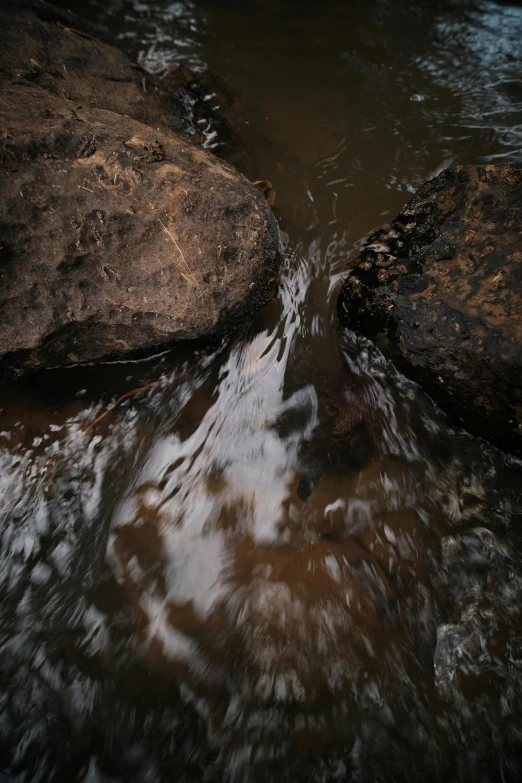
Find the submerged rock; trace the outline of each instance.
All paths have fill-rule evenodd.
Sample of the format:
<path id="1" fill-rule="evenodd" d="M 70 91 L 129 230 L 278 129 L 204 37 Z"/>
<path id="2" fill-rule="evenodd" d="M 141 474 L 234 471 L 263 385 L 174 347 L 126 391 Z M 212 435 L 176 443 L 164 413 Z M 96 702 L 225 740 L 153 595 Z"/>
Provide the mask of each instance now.
<path id="1" fill-rule="evenodd" d="M 153 91 L 148 77 L 135 73 L 128 58 L 109 45 L 37 15 L 23 3 L 17 16 L 4 11 L 3 48 L 0 57 L 0 321 L 2 329 L 0 376 L 19 374 L 30 369 L 128 355 L 179 339 L 215 334 L 236 325 L 263 305 L 274 293 L 278 261 L 278 236 L 276 222 L 261 193 L 233 168 L 169 129 L 169 125 L 186 131 L 165 94 Z M 50 7 L 36 2 L 36 10 Z"/>
<path id="2" fill-rule="evenodd" d="M 510 164 L 501 166 L 459 166 L 445 171 L 424 185 L 395 221 L 373 232 L 344 284 L 337 304 L 341 323 L 374 339 L 385 354 L 422 385 L 456 420 L 505 449 L 522 454 L 522 172 Z"/>
<path id="3" fill-rule="evenodd" d="M 328 378 L 322 389 L 322 400 L 327 413 L 331 419 L 333 435 L 341 436 L 350 432 L 363 421 L 368 412 L 369 406 L 368 391 L 362 381 L 355 376 L 348 373 L 346 369 L 342 368 Z"/>

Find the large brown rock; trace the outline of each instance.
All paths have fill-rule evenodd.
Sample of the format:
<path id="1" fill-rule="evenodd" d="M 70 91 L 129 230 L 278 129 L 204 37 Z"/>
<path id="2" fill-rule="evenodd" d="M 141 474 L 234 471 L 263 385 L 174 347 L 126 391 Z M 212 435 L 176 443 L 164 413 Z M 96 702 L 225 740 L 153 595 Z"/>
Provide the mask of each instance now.
<path id="1" fill-rule="evenodd" d="M 395 361 L 408 375 L 422 384 L 441 405 L 467 427 L 508 450 L 522 454 L 522 171 L 513 165 L 493 166 L 450 168 L 423 186 L 395 221 L 373 232 L 343 285 L 337 306 L 341 323 L 376 340 L 385 355 Z"/>
<path id="2" fill-rule="evenodd" d="M 147 72 L 112 44 L 108 31 L 41 0 L 18 0 L 4 4 L 0 1 L 0 78 L 10 83 L 40 87 L 59 97 L 69 99 L 80 105 L 117 112 L 154 127 L 186 134 L 196 143 L 204 144 L 211 133 L 219 134 L 219 153 L 228 156 L 245 140 L 241 130 L 244 120 L 241 109 L 233 94 L 213 75 L 205 71 L 195 75 L 186 67 L 170 67 L 157 77 Z"/>
<path id="3" fill-rule="evenodd" d="M 127 355 L 175 340 L 219 333 L 248 317 L 274 294 L 278 262 L 277 225 L 259 190 L 231 167 L 168 128 L 171 121 L 164 99 L 144 91 L 141 80 L 104 79 L 104 73 L 134 72 L 126 58 L 109 45 L 38 18 L 24 4 L 10 37 L 0 56 L 0 373 L 6 377 L 35 368 Z M 62 75 L 54 73 L 62 54 L 68 58 Z M 24 71 L 21 52 L 28 56 Z M 81 50 L 75 66 L 74 49 Z M 87 65 L 82 53 L 91 52 Z"/>

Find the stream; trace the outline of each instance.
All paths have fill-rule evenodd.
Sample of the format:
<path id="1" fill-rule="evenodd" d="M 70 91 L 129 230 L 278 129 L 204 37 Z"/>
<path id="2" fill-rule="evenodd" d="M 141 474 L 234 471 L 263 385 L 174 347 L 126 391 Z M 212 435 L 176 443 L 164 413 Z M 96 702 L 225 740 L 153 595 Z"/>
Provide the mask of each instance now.
<path id="1" fill-rule="evenodd" d="M 395 217 L 420 184 L 450 165 L 522 160 L 522 5 L 484 0 L 353 0 L 180 0 L 62 0 L 59 4 L 109 28 L 123 46 L 154 74 L 178 63 L 223 79 L 242 104 L 247 144 L 234 161 L 250 180 L 271 180 L 283 251 L 279 295 L 245 328 L 220 344 L 186 343 L 142 360 L 44 371 L 0 389 L 0 782 L 153 783 L 195 781 L 253 783 L 436 781 L 516 782 L 522 778 L 522 464 L 451 424 L 440 409 L 363 338 L 339 330 L 335 306 L 341 281 L 370 231 Z M 218 154 L 225 141 L 209 124 L 205 146 Z"/>

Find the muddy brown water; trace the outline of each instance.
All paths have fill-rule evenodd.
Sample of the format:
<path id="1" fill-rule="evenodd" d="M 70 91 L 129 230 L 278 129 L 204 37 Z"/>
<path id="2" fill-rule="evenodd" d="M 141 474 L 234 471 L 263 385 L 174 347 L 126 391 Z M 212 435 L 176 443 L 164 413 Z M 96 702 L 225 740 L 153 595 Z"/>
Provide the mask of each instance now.
<path id="1" fill-rule="evenodd" d="M 450 164 L 522 159 L 522 9 L 514 4 L 489 2 L 358 2 L 289 0 L 182 2 L 124 0 L 62 3 L 105 25 L 152 71 L 180 61 L 196 69 L 208 68 L 227 81 L 244 105 L 247 146 L 238 163 L 250 179 L 271 179 L 277 192 L 276 210 L 285 249 L 279 298 L 228 344 L 182 346 L 141 361 L 44 372 L 0 391 L 0 781 L 120 781 L 517 781 L 522 776 L 522 465 L 450 425 L 441 411 L 362 339 L 338 331 L 334 310 L 339 281 L 369 231 L 394 216 L 420 183 Z M 88 426 L 126 391 L 148 385 L 94 425 Z M 206 145 L 218 152 L 224 142 L 209 124 Z"/>

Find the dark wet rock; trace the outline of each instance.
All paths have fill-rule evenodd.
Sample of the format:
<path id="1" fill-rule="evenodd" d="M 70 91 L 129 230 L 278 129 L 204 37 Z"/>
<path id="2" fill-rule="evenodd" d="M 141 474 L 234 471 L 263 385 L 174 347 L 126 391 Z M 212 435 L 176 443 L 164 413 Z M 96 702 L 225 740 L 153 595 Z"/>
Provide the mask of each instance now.
<path id="1" fill-rule="evenodd" d="M 395 221 L 372 234 L 342 288 L 337 307 L 342 324 L 375 340 L 384 353 L 420 384 L 451 414 L 466 426 L 508 450 L 522 453 L 522 171 L 510 164 L 501 166 L 454 167 L 424 185 Z"/>
<path id="2" fill-rule="evenodd" d="M 232 167 L 194 145 L 177 131 L 187 130 L 163 95 L 151 89 L 148 80 L 116 48 L 56 22 L 45 21 L 24 3 L 16 14 L 2 11 L 5 42 L 0 52 L 0 322 L 2 326 L 0 376 L 16 375 L 31 369 L 134 354 L 174 340 L 218 334 L 236 326 L 262 306 L 274 293 L 278 263 L 277 225 L 261 193 Z"/>

